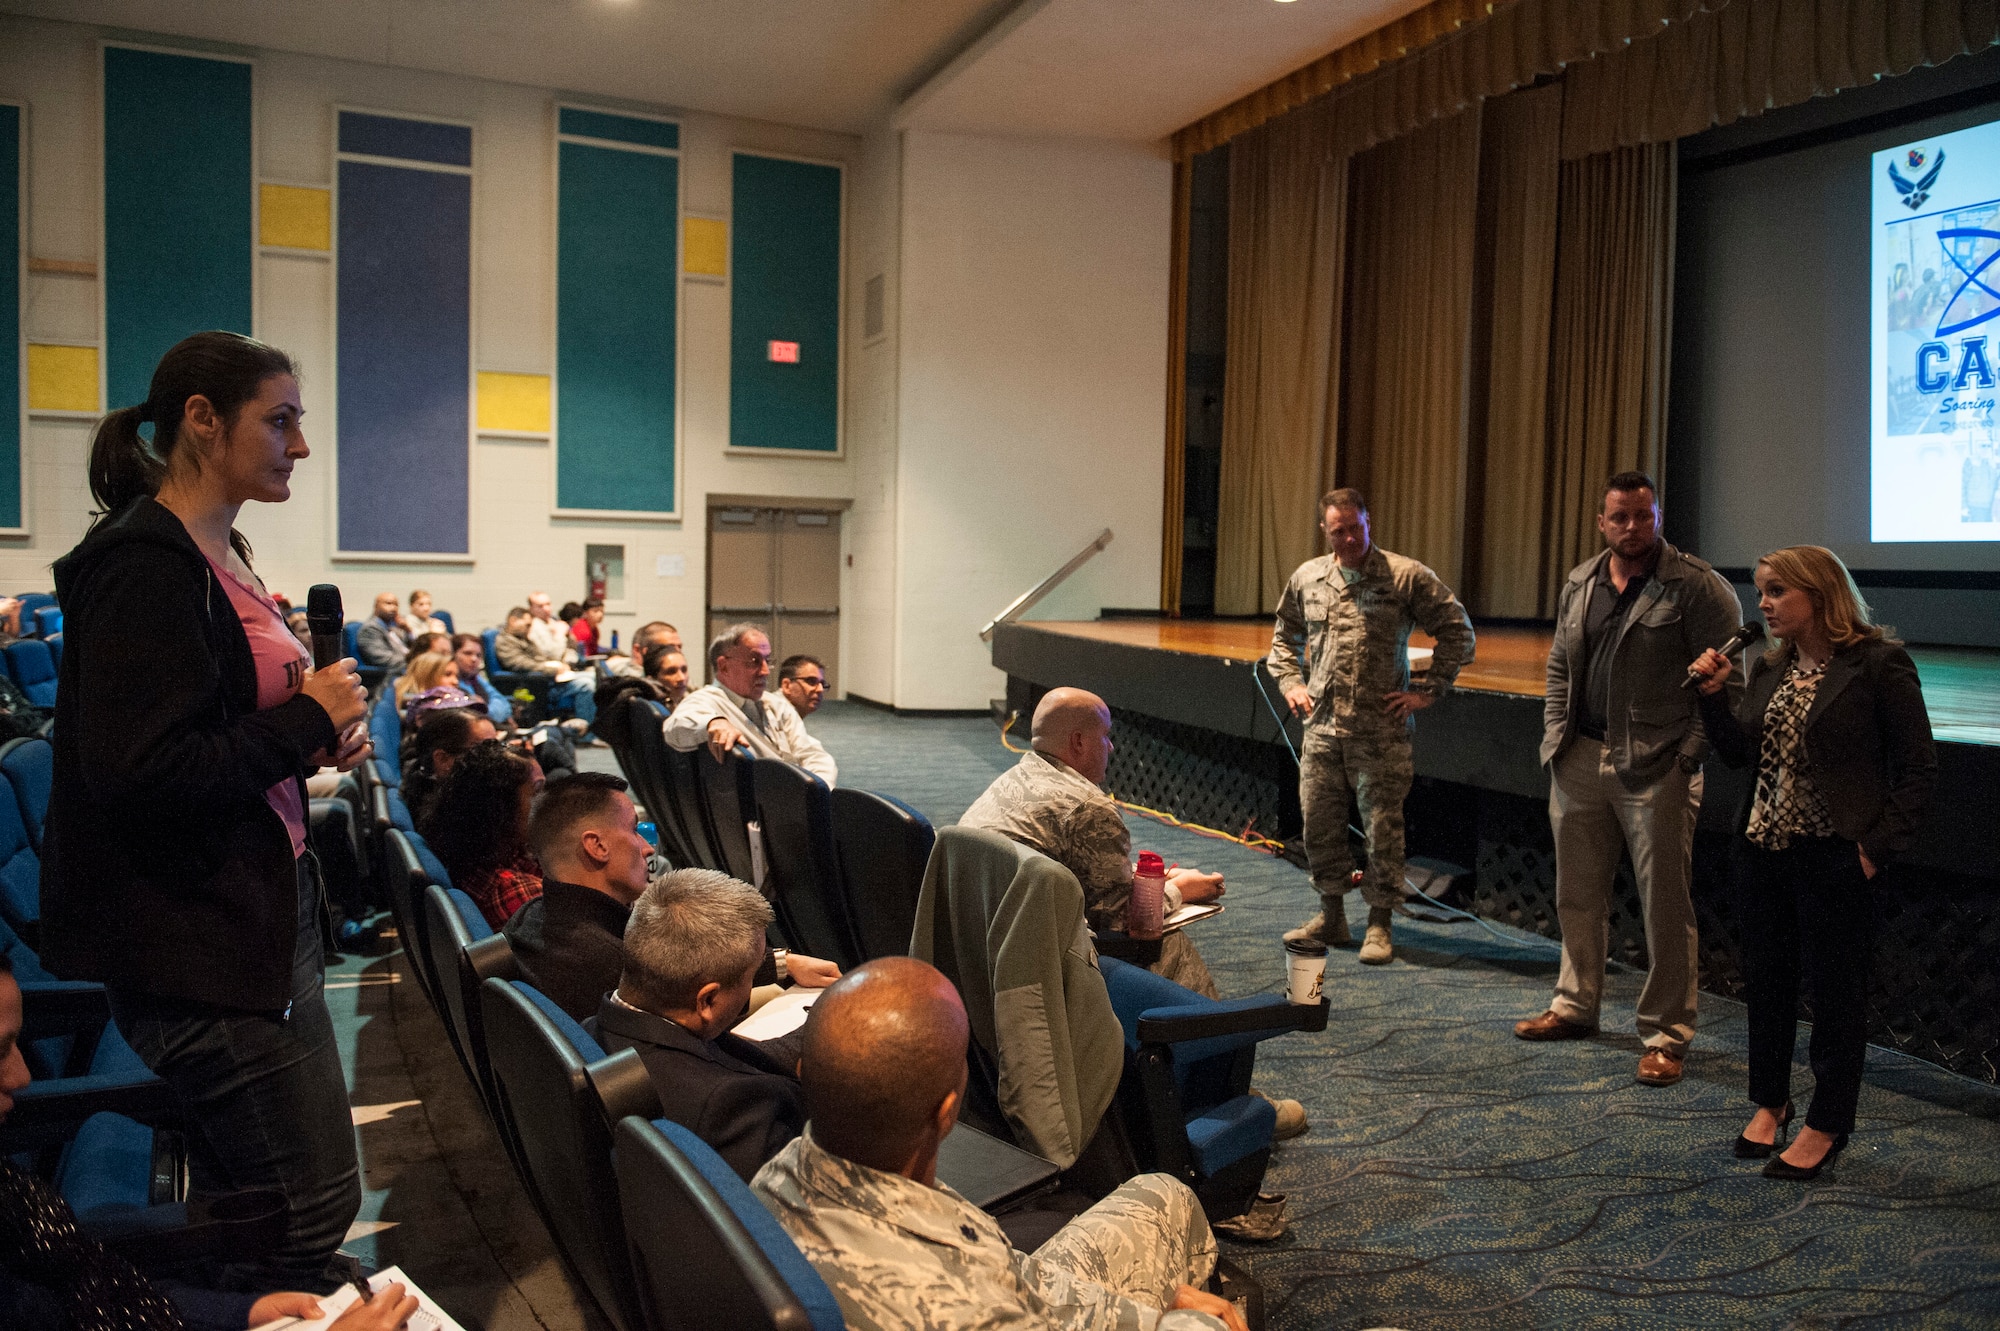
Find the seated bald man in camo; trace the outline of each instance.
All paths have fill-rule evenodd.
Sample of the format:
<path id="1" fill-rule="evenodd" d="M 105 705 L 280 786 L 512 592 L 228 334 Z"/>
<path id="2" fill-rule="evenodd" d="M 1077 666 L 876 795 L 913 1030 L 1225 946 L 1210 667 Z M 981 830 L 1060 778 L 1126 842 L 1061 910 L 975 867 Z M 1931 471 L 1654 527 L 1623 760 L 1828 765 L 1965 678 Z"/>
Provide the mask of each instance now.
<path id="1" fill-rule="evenodd" d="M 1217 1246 L 1197 1199 L 1185 1185 L 1163 1173 L 1136 1177 L 1063 1228 L 1032 1255 L 1015 1251 L 994 1219 L 936 1180 L 937 1150 L 955 1123 L 966 1087 L 968 1023 L 958 994 L 941 972 L 906 956 L 868 962 L 825 991 L 807 1021 L 800 1072 L 809 1126 L 757 1173 L 751 1186 L 833 1291 L 850 1331 L 969 1331 L 973 1328 L 1147 1331 L 1246 1331 L 1234 1306 L 1198 1288 L 1214 1271 Z"/>

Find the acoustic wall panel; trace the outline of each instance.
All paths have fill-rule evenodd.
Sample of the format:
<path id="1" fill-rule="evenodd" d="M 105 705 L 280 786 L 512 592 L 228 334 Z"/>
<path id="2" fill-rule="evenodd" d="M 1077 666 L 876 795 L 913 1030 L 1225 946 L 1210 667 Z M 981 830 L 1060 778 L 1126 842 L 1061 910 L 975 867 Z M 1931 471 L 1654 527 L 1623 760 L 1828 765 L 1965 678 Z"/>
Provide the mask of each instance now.
<path id="1" fill-rule="evenodd" d="M 337 551 L 342 555 L 465 557 L 470 555 L 472 177 L 468 167 L 424 161 L 388 162 L 386 148 L 470 157 L 470 128 L 341 111 L 336 209 Z M 347 155 L 348 143 L 367 144 L 366 160 Z M 459 130 L 465 150 L 457 154 L 456 140 L 430 131 Z M 399 136 L 401 124 L 420 127 Z"/>
<path id="2" fill-rule="evenodd" d="M 556 413 L 555 454 L 557 512 L 670 517 L 678 515 L 677 384 L 679 158 L 672 150 L 636 138 L 677 141 L 676 125 L 561 108 L 559 126 L 586 125 L 593 131 L 589 143 L 562 134 L 559 142 Z M 605 141 L 613 131 L 622 134 L 618 144 Z"/>
<path id="3" fill-rule="evenodd" d="M 0 103 L 0 531 L 19 531 L 24 527 L 22 458 L 25 433 L 26 350 L 22 299 L 25 267 L 24 180 L 25 116 L 21 105 Z"/>
<path id="4" fill-rule="evenodd" d="M 252 66 L 246 61 L 103 46 L 103 271 L 105 389 L 112 408 L 144 402 L 155 365 L 169 347 L 191 333 L 212 329 L 252 333 L 254 306 L 255 187 L 253 177 Z"/>
<path id="5" fill-rule="evenodd" d="M 840 336 L 843 173 L 841 167 L 739 152 L 734 154 L 732 180 L 730 447 L 837 455 L 840 451 Z"/>

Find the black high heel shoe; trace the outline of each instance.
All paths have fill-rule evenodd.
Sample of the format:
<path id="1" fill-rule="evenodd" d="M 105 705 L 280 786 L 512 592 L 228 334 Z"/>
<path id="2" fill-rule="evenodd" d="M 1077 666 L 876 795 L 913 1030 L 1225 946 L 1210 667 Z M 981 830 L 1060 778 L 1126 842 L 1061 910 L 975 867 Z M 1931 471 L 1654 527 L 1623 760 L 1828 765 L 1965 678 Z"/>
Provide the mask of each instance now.
<path id="1" fill-rule="evenodd" d="M 1809 1168 L 1790 1165 L 1779 1156 L 1769 1160 L 1762 1172 L 1764 1177 L 1781 1180 L 1805 1182 L 1815 1180 L 1822 1171 L 1831 1166 L 1848 1142 L 1848 1134 L 1842 1133 L 1835 1137 L 1831 1146 L 1819 1162 Z"/>
<path id="2" fill-rule="evenodd" d="M 1788 1099 L 1783 1108 L 1783 1113 L 1778 1122 L 1772 1143 L 1754 1142 L 1742 1135 L 1737 1138 L 1733 1147 L 1734 1157 L 1741 1159 L 1767 1159 L 1772 1155 L 1779 1142 L 1783 1141 L 1795 1116 L 1794 1103 Z"/>

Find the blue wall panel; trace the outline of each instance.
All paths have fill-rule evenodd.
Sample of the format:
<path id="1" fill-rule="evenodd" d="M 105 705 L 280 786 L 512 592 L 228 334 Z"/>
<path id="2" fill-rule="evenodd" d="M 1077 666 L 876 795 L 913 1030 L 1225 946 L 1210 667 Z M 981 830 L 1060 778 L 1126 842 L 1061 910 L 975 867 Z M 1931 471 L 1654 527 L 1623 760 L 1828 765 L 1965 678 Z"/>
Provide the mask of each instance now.
<path id="1" fill-rule="evenodd" d="M 469 553 L 469 492 L 471 176 L 343 160 L 339 165 L 337 261 L 339 550 L 349 552 Z"/>
<path id="2" fill-rule="evenodd" d="M 675 435 L 678 158 L 565 142 L 559 145 L 557 364 L 557 504 L 558 508 L 668 513 L 675 510 Z"/>
<path id="3" fill-rule="evenodd" d="M 472 164 L 472 132 L 469 126 L 342 111 L 339 118 L 339 152 L 396 158 L 471 168 Z"/>
<path id="4" fill-rule="evenodd" d="M 242 62 L 106 47 L 104 58 L 104 241 L 105 359 L 109 408 L 144 402 L 157 360 L 173 343 L 194 332 L 215 328 L 251 334 L 253 317 L 252 66 Z"/>
<path id="5" fill-rule="evenodd" d="M 22 326 L 20 277 L 24 236 L 21 189 L 22 110 L 14 105 L 0 105 L 0 527 L 14 528 L 22 524 Z"/>
<path id="6" fill-rule="evenodd" d="M 738 153 L 733 162 L 730 446 L 768 448 L 830 453 L 838 449 L 842 173 L 840 168 Z M 767 351 L 771 340 L 799 343 L 798 363 L 773 363 Z"/>

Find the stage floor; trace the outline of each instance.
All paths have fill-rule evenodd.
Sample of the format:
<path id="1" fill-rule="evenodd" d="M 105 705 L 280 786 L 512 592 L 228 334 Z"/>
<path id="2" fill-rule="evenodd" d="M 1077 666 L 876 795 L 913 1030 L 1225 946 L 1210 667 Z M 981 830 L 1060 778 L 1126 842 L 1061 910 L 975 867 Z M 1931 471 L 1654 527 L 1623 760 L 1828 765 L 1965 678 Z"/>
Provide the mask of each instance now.
<path id="1" fill-rule="evenodd" d="M 1937 740 L 2000 747 L 2000 651 L 1971 648 L 1914 647 L 1909 650 L 1918 667 Z M 1022 626 L 1059 634 L 1129 646 L 1252 662 L 1269 651 L 1271 626 L 1268 620 L 1180 620 L 1161 618 L 1119 618 L 1090 621 L 1030 621 Z M 1552 638 L 1550 631 L 1512 627 L 1479 627 L 1475 659 L 1458 675 L 1458 689 L 1538 698 L 1544 695 L 1547 656 Z M 1432 640 L 1420 632 L 1411 636 L 1412 647 L 1431 647 Z"/>

